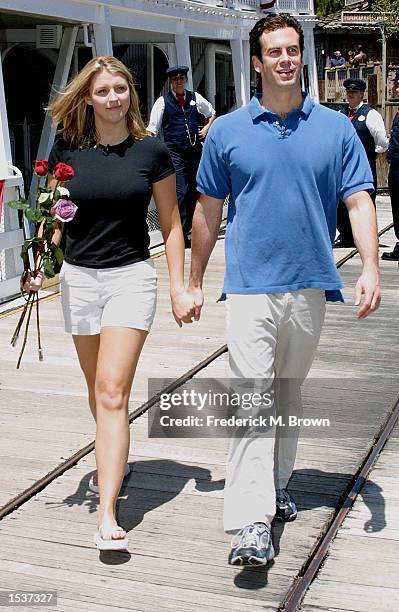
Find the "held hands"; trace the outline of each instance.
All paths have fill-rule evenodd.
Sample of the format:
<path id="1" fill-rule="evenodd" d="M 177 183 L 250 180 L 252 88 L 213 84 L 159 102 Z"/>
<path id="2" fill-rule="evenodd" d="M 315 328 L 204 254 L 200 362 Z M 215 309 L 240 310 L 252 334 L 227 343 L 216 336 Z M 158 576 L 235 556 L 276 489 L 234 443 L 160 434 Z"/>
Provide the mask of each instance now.
<path id="1" fill-rule="evenodd" d="M 189 292 L 184 289 L 179 291 L 175 291 L 171 293 L 172 310 L 176 323 L 182 328 L 182 323 L 192 323 L 192 318 L 194 315 L 194 302 L 192 297 Z"/>
<path id="2" fill-rule="evenodd" d="M 172 308 L 173 315 L 179 327 L 182 327 L 182 323 L 192 323 L 194 317 L 194 321 L 198 321 L 200 317 L 200 314 L 203 303 L 203 294 L 201 289 L 190 289 L 188 290 L 182 290 L 178 292 L 174 292 L 171 294 Z"/>
<path id="3" fill-rule="evenodd" d="M 364 269 L 356 284 L 355 291 L 355 306 L 360 306 L 358 310 L 357 311 L 357 319 L 363 319 L 373 312 L 378 309 L 381 301 L 378 267 L 370 268 Z M 364 295 L 363 303 L 360 305 L 362 296 Z"/>
<path id="4" fill-rule="evenodd" d="M 202 307 L 204 302 L 204 296 L 203 291 L 201 287 L 196 287 L 190 286 L 188 290 L 194 301 L 194 320 L 199 321 L 201 314 Z"/>
<path id="5" fill-rule="evenodd" d="M 42 286 L 45 277 L 43 271 L 38 271 L 34 272 L 30 271 L 23 272 L 21 279 L 21 288 L 26 292 L 32 292 L 30 291 L 36 292 L 40 290 Z"/>

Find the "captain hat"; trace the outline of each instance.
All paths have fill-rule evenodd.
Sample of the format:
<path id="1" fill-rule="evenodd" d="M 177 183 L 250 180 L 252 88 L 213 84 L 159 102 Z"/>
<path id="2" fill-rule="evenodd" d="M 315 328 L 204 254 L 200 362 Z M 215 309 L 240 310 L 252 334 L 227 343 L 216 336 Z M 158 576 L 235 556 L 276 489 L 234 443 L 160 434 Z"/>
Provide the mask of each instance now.
<path id="1" fill-rule="evenodd" d="M 170 67 L 166 70 L 166 74 L 169 78 L 175 76 L 186 76 L 189 70 L 189 66 L 178 65 L 176 66 Z"/>
<path id="2" fill-rule="evenodd" d="M 343 86 L 347 91 L 360 91 L 364 92 L 366 89 L 366 83 L 364 80 L 357 78 L 349 78 L 345 80 L 344 79 Z"/>

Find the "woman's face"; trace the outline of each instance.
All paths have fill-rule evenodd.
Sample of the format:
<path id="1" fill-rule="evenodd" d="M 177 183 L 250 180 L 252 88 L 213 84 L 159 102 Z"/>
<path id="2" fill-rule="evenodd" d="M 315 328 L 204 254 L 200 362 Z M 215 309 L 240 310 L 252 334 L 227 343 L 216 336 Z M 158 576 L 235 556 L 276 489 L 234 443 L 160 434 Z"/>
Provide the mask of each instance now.
<path id="1" fill-rule="evenodd" d="M 106 70 L 105 69 L 93 76 L 90 84 L 89 95 L 85 102 L 93 107 L 94 114 L 96 119 L 108 123 L 116 124 L 124 120 L 130 105 L 130 92 L 127 80 L 122 73 L 112 73 Z"/>

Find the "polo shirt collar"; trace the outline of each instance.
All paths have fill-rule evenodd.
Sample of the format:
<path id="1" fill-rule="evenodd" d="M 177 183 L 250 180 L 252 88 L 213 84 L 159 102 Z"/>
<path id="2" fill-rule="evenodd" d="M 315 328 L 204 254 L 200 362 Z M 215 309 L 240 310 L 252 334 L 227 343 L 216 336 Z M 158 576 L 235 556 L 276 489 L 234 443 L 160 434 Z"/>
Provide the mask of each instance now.
<path id="1" fill-rule="evenodd" d="M 270 115 L 276 116 L 276 114 L 260 105 L 260 101 L 262 94 L 257 92 L 252 98 L 248 106 L 248 111 L 252 118 L 254 120 L 261 116 L 265 114 Z M 309 116 L 315 104 L 308 93 L 302 91 L 303 100 L 302 104 L 298 107 L 290 111 L 289 115 L 293 113 L 298 113 L 304 116 L 305 118 Z"/>

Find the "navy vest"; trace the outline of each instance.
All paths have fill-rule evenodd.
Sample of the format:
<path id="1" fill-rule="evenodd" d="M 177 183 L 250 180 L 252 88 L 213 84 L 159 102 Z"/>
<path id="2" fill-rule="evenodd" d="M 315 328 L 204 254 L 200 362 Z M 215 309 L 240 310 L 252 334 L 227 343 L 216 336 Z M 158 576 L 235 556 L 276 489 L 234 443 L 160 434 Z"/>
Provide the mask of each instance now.
<path id="1" fill-rule="evenodd" d="M 376 161 L 375 142 L 366 124 L 366 118 L 371 109 L 369 105 L 363 103 L 356 113 L 352 121 L 352 123 L 361 141 L 366 152 L 372 173 L 374 178 L 374 182 L 376 182 Z M 348 116 L 349 108 L 348 106 L 345 112 Z M 359 121 L 359 117 L 364 117 L 363 121 Z"/>
<path id="2" fill-rule="evenodd" d="M 399 111 L 395 116 L 392 125 L 390 136 L 390 141 L 388 151 L 388 162 L 392 164 L 394 163 L 397 164 L 399 163 Z"/>
<path id="3" fill-rule="evenodd" d="M 162 122 L 164 141 L 167 146 L 172 149 L 184 149 L 186 150 L 200 147 L 198 135 L 199 121 L 199 115 L 195 101 L 195 93 L 186 90 L 185 95 L 185 105 L 183 109 L 172 92 L 168 92 L 164 97 L 165 105 Z M 195 104 L 189 104 L 192 100 Z"/>

